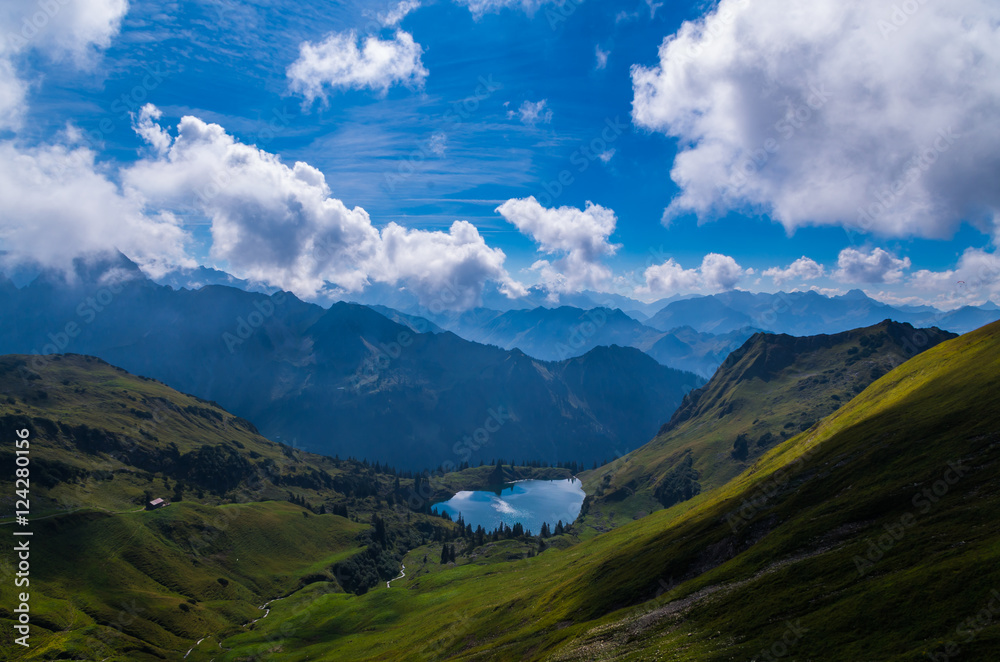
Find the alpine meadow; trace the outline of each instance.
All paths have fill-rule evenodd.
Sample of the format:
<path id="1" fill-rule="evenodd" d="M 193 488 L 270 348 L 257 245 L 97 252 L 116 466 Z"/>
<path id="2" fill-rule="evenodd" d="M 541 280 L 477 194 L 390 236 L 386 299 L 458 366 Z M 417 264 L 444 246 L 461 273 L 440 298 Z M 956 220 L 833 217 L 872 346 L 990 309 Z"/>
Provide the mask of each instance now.
<path id="1" fill-rule="evenodd" d="M 304 3 L 281 0 L 6 0 L 0 11 L 0 659 L 105 662 L 725 662 L 985 662 L 1000 659 L 1000 20 L 1000 4 L 986 0 L 922 1 L 386 0 Z"/>

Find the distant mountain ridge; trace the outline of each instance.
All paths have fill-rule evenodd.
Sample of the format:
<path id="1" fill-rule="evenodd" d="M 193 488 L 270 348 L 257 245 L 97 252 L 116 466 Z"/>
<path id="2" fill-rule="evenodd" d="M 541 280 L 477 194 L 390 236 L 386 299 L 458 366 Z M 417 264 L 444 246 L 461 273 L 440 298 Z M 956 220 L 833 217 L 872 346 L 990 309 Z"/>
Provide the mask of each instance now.
<path id="1" fill-rule="evenodd" d="M 771 332 L 802 336 L 839 332 L 871 325 L 885 319 L 909 323 L 915 326 L 935 326 L 957 333 L 965 333 L 1000 318 L 1000 312 L 992 302 L 978 307 L 966 306 L 947 312 L 925 307 L 902 309 L 872 299 L 856 288 L 843 295 L 830 297 L 811 291 L 802 292 L 754 293 L 738 290 L 670 303 L 646 321 L 647 325 L 665 331 L 685 325 L 701 332 L 724 333 L 750 326 Z"/>
<path id="2" fill-rule="evenodd" d="M 667 368 L 633 348 L 612 347 L 556 363 L 539 361 L 522 353 L 469 342 L 449 332 L 420 333 L 365 306 L 338 302 L 328 309 L 300 301 L 289 293 L 259 294 L 219 285 L 177 290 L 150 282 L 124 255 L 110 261 L 78 264 L 76 281 L 66 282 L 60 275 L 46 272 L 25 288 L 0 288 L 0 304 L 18 313 L 0 318 L 0 353 L 77 353 L 94 355 L 137 374 L 154 377 L 175 388 L 214 401 L 255 423 L 265 435 L 330 455 L 367 457 L 405 468 L 419 468 L 504 457 L 591 462 L 635 447 L 651 436 L 677 406 L 685 392 L 704 383 L 698 376 Z"/>
<path id="3" fill-rule="evenodd" d="M 466 339 L 510 349 L 518 348 L 538 360 L 560 360 L 581 355 L 597 346 L 615 344 L 639 348 L 664 365 L 710 377 L 726 355 L 757 330 L 801 336 L 837 333 L 878 323 L 885 319 L 965 333 L 1000 318 L 1000 307 L 991 301 L 979 306 L 964 306 L 948 312 L 930 306 L 890 305 L 871 299 L 859 288 L 834 297 L 811 291 L 762 293 L 734 290 L 712 295 L 677 295 L 648 303 L 618 294 L 589 291 L 559 294 L 556 303 L 544 288 L 533 286 L 523 298 L 510 299 L 489 283 L 484 289 L 481 306 L 465 312 L 431 311 L 423 307 L 413 293 L 383 284 L 374 284 L 353 300 L 377 310 L 408 327 L 421 318 L 420 327 L 447 329 Z M 156 279 L 161 284 L 194 289 L 200 284 L 224 284 L 252 291 L 271 293 L 275 290 L 243 281 L 218 270 L 201 267 L 170 272 Z"/>

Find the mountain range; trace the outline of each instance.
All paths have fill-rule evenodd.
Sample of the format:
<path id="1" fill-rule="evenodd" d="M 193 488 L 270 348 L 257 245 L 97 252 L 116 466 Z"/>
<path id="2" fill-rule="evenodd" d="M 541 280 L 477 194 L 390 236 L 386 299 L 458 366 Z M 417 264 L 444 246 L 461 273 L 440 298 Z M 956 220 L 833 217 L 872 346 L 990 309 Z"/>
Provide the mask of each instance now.
<path id="1" fill-rule="evenodd" d="M 701 377 L 665 367 L 634 347 L 595 347 L 585 354 L 557 362 L 539 361 L 521 352 L 474 343 L 439 329 L 414 330 L 419 320 L 397 317 L 403 325 L 365 306 L 340 302 L 326 309 L 282 292 L 269 295 L 218 285 L 176 290 L 150 282 L 127 258 L 119 255 L 115 261 L 79 262 L 72 282 L 54 274 L 43 274 L 22 289 L 0 282 L 0 305 L 18 313 L 0 318 L 0 353 L 46 354 L 65 352 L 87 353 L 219 404 L 254 422 L 266 436 L 329 455 L 366 457 L 406 468 L 448 466 L 506 457 L 590 463 L 639 446 L 654 433 L 689 390 L 704 383 Z"/>
<path id="2" fill-rule="evenodd" d="M 657 454 L 689 426 L 738 416 L 740 430 L 762 426 L 748 406 L 758 407 L 769 430 L 791 430 L 772 446 L 708 471 L 713 456 L 733 457 L 734 444 L 707 451 L 702 492 L 601 533 L 588 523 L 598 502 L 586 501 L 584 519 L 548 538 L 524 535 L 486 536 L 427 513 L 426 477 L 361 462 L 320 457 L 261 438 L 254 425 L 214 405 L 85 355 L 0 357 L 0 434 L 31 430 L 33 533 L 46 547 L 31 556 L 33 647 L 25 649 L 3 640 L 5 659 L 245 660 L 266 657 L 293 660 L 459 660 L 788 659 L 994 659 L 1000 649 L 1000 620 L 996 616 L 1000 537 L 991 521 L 1000 503 L 1000 406 L 1000 323 L 955 338 L 889 322 L 839 336 L 802 338 L 759 333 L 724 364 L 719 378 L 688 398 L 655 441 L 623 460 L 583 473 L 584 484 L 617 483 L 621 467 Z M 478 481 L 491 467 L 475 467 L 440 477 L 453 491 Z M 12 604 L 3 602 L 0 620 L 8 631 L 17 620 Z M 146 511 L 141 504 L 164 495 L 172 504 Z M 2 536 L 3 558 L 12 557 L 13 536 Z M 4 494 L 13 494 L 13 481 L 3 478 Z M 12 564 L 3 563 L 0 574 L 12 578 Z"/>

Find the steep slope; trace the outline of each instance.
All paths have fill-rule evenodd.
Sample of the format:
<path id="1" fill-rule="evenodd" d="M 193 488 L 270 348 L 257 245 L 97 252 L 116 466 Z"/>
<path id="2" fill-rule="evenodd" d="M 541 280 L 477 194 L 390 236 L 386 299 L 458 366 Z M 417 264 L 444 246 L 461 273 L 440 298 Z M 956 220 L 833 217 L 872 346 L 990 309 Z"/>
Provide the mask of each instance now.
<path id="1" fill-rule="evenodd" d="M 654 440 L 591 476 L 587 484 L 595 494 L 591 520 L 607 527 L 598 514 L 605 510 L 625 516 L 670 505 L 694 496 L 700 491 L 724 484 L 775 445 L 807 429 L 851 399 L 878 378 L 913 355 L 954 336 L 936 329 L 920 330 L 888 320 L 871 327 L 828 336 L 797 337 L 758 333 L 727 358 L 707 385 L 690 393 Z"/>
<path id="2" fill-rule="evenodd" d="M 613 454 L 612 448 L 632 449 L 647 439 L 678 405 L 685 391 L 702 383 L 697 377 L 657 365 L 651 358 L 645 368 L 629 376 L 618 370 L 602 376 L 591 370 L 603 395 L 613 379 L 625 390 L 635 379 L 650 397 L 613 420 L 598 417 L 600 398 L 587 383 L 565 384 L 558 365 L 533 360 L 518 351 L 507 351 L 462 340 L 451 333 L 419 333 L 362 305 L 338 303 L 325 310 L 284 293 L 265 295 L 216 285 L 177 291 L 150 282 L 122 255 L 112 262 L 78 263 L 76 282 L 68 283 L 48 273 L 23 289 L 0 291 L 0 305 L 19 314 L 0 317 L 0 353 L 47 353 L 66 351 L 91 354 L 222 405 L 258 425 L 269 438 L 290 441 L 324 454 L 355 455 L 414 469 L 506 456 L 591 463 Z M 498 415 L 502 426 L 474 444 L 465 440 Z M 624 362 L 634 362 L 632 355 L 618 348 Z"/>
<path id="3" fill-rule="evenodd" d="M 4 636 L 0 658 L 179 659 L 195 640 L 211 633 L 231 632 L 264 614 L 258 606 L 318 579 L 333 580 L 332 565 L 365 550 L 367 526 L 348 519 L 376 509 L 379 493 L 392 494 L 393 478 L 357 462 L 316 456 L 263 439 L 253 425 L 206 401 L 179 393 L 154 380 L 132 375 L 90 356 L 58 355 L 33 368 L 29 356 L 0 356 L 0 461 L 13 468 L 15 430 L 29 430 L 30 529 L 35 552 L 31 557 L 32 648 L 27 651 Z M 1 573 L 5 584 L 12 583 L 14 486 L 12 472 L 5 472 L 0 484 L 4 509 Z M 0 624 L 10 633 L 12 601 L 0 604 Z M 142 506 L 155 497 L 173 502 L 166 508 L 145 512 Z M 431 521 L 424 515 L 412 513 L 413 521 Z M 398 571 L 394 558 L 388 572 Z"/>
<path id="4" fill-rule="evenodd" d="M 704 496 L 564 549 L 549 549 L 535 557 L 505 565 L 466 563 L 448 570 L 400 580 L 399 589 L 361 597 L 297 595 L 277 607 L 261 628 L 225 641 L 234 650 L 219 659 L 236 660 L 267 642 L 279 642 L 286 660 L 389 659 L 510 660 L 787 659 L 835 661 L 949 659 L 960 652 L 964 659 L 996 659 L 1000 652 L 997 588 L 1000 584 L 1000 534 L 992 523 L 1000 502 L 1000 323 L 943 343 L 901 364 L 814 428 L 780 444 L 729 484 Z"/>

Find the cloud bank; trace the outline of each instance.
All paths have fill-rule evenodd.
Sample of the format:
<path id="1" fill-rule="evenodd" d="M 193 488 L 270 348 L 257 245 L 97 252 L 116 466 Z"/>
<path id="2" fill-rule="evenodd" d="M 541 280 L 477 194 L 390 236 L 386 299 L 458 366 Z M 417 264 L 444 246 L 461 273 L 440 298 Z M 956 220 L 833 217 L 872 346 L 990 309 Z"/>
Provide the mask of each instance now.
<path id="1" fill-rule="evenodd" d="M 188 209 L 211 220 L 211 257 L 238 277 L 271 284 L 307 297 L 358 292 L 374 282 L 404 285 L 415 293 L 425 306 L 447 299 L 443 307 L 467 308 L 477 304 L 486 280 L 497 281 L 505 292 L 515 295 L 525 292 L 504 270 L 505 254 L 500 249 L 490 248 L 473 224 L 458 220 L 446 231 L 409 230 L 391 222 L 380 232 L 362 207 L 351 208 L 333 196 L 323 173 L 306 163 L 284 164 L 278 156 L 238 141 L 222 127 L 189 115 L 180 119 L 174 139 L 154 121 L 160 113 L 148 104 L 136 121 L 136 130 L 157 149 L 124 171 L 124 180 L 130 192 L 151 208 Z M 162 150 L 164 135 L 170 143 Z"/>
<path id="2" fill-rule="evenodd" d="M 962 220 L 971 220 L 987 231 L 995 224 L 1000 203 L 1000 125 L 994 120 L 1000 113 L 1000 4 L 984 0 L 936 3 L 919 0 L 890 4 L 848 0 L 819 0 L 794 6 L 779 0 L 723 0 L 705 18 L 687 23 L 661 43 L 657 64 L 633 67 L 633 119 L 637 125 L 678 138 L 680 148 L 670 175 L 681 190 L 665 213 L 665 221 L 690 211 L 705 219 L 739 208 L 767 213 L 790 231 L 805 225 L 838 225 L 888 236 L 948 237 Z"/>

